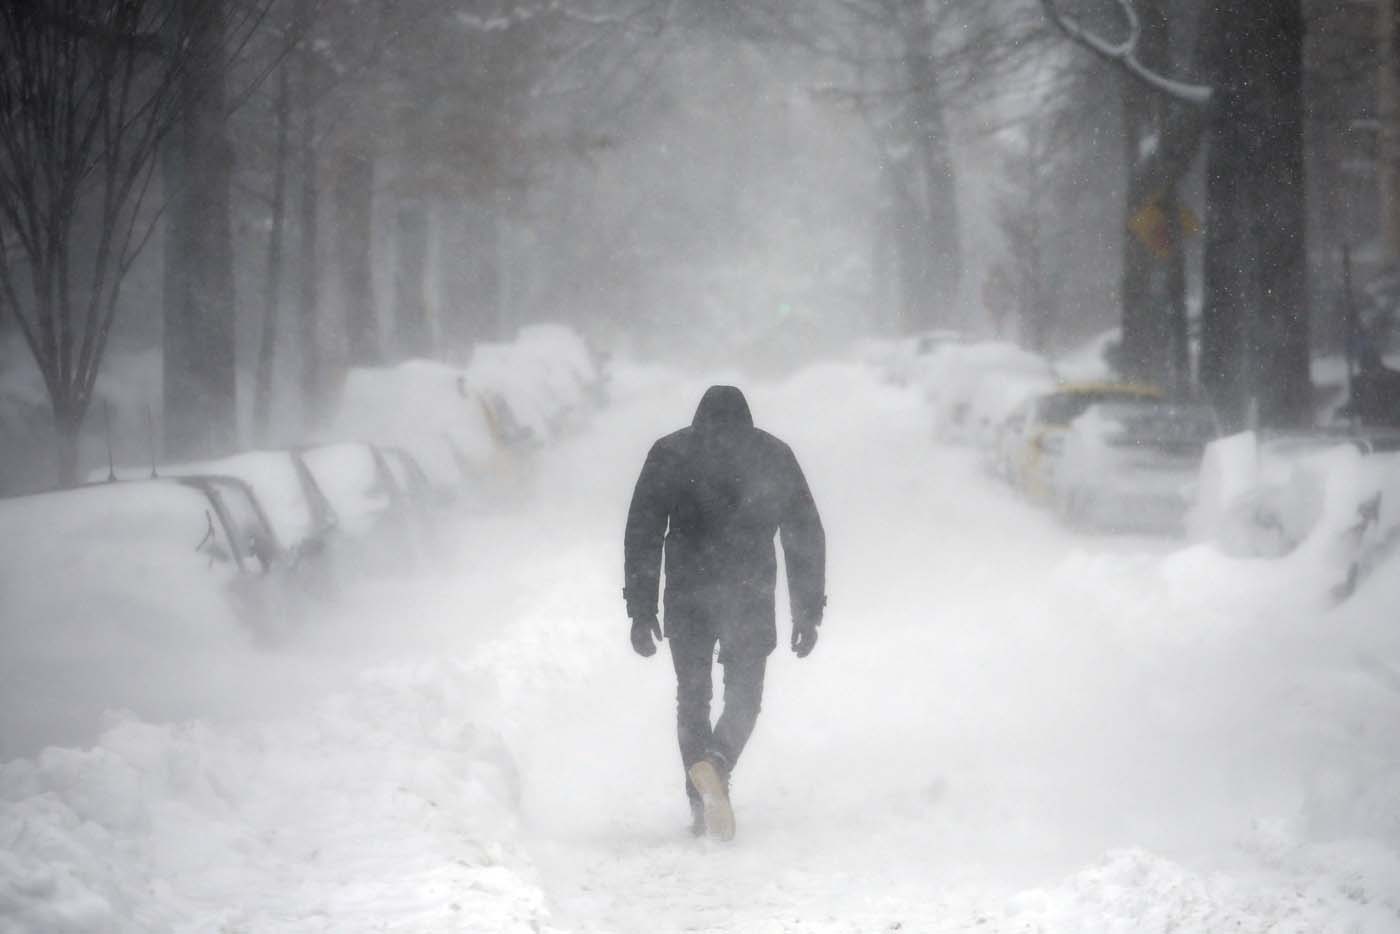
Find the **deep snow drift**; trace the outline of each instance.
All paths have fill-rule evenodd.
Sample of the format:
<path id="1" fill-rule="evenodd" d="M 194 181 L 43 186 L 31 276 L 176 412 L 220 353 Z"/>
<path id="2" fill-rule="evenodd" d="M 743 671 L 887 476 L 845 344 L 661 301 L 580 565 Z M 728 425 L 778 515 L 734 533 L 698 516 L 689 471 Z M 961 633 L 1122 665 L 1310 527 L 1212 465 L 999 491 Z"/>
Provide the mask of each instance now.
<path id="1" fill-rule="evenodd" d="M 177 728 L 120 720 L 91 751 L 56 750 L 0 767 L 0 931 L 865 931 L 882 930 L 1265 931 L 1393 931 L 1400 927 L 1400 637 L 1391 623 L 1400 588 L 1395 571 L 1376 573 L 1349 605 L 1329 612 L 1323 588 L 1299 570 L 1141 539 L 1073 537 L 981 475 L 970 452 L 933 445 L 929 416 L 913 394 L 882 387 L 861 368 L 827 365 L 749 394 L 757 422 L 793 443 L 822 511 L 830 542 L 830 608 L 815 655 L 799 663 L 782 647 L 771 665 L 764 713 L 734 785 L 740 837 L 730 848 L 689 840 L 673 727 L 674 681 L 665 655 L 644 662 L 629 652 L 620 594 L 621 527 L 631 485 L 651 439 L 687 420 L 704 384 L 652 371 L 619 373 L 619 402 L 589 430 L 539 454 L 527 502 L 516 512 L 463 521 L 447 575 L 373 585 L 284 646 L 223 652 L 247 682 L 216 702 L 190 695 Z"/>

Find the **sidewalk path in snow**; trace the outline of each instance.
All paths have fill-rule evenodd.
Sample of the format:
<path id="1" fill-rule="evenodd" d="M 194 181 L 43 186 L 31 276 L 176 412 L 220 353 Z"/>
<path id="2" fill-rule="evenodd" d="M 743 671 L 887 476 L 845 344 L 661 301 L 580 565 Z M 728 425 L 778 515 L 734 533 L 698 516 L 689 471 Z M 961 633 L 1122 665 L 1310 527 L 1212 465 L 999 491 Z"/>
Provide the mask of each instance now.
<path id="1" fill-rule="evenodd" d="M 799 662 L 782 645 L 771 661 L 764 713 L 734 783 L 739 839 L 730 847 L 689 840 L 674 733 L 674 682 L 665 653 L 645 662 L 631 654 L 617 588 L 622 513 L 648 440 L 686 417 L 694 391 L 652 397 L 642 410 L 622 411 L 541 472 L 541 492 L 577 510 L 564 525 L 587 539 L 566 544 L 575 561 L 572 604 L 550 583 L 546 617 L 578 667 L 518 708 L 506 738 L 521 759 L 528 840 L 560 927 L 585 931 L 665 931 L 1400 930 L 1400 866 L 1393 851 L 1364 842 L 1338 845 L 1343 870 L 1305 840 L 1303 797 L 1334 726 L 1310 722 L 1300 684 L 1309 649 L 1259 641 L 1291 638 L 1283 619 L 1250 619 L 1200 555 L 1170 556 L 1173 544 L 1142 539 L 1075 537 L 983 475 L 972 452 L 932 446 L 923 411 L 909 395 L 877 386 L 852 369 L 827 366 L 750 395 L 757 421 L 794 444 L 824 516 L 830 543 L 830 607 L 816 653 Z M 1303 640 L 1315 619 L 1299 617 Z"/>

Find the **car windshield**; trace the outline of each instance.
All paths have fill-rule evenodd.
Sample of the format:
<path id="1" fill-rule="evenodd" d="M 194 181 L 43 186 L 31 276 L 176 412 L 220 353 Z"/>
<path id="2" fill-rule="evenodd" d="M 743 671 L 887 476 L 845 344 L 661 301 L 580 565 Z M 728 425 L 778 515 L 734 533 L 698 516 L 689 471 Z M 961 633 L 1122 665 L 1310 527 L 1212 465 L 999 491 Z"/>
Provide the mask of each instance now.
<path id="1" fill-rule="evenodd" d="M 1056 427 L 1066 427 L 1093 406 L 1117 403 L 1130 405 L 1150 400 L 1144 393 L 1126 389 L 1105 388 L 1101 389 L 1065 391 L 1054 393 L 1044 398 L 1039 405 L 1037 414 L 1039 422 Z"/>
<path id="2" fill-rule="evenodd" d="M 263 518 L 248 489 L 242 485 L 228 480 L 214 480 L 213 485 L 220 497 L 240 539 L 240 545 L 247 550 L 253 542 L 263 541 L 271 535 L 264 523 Z"/>
<path id="3" fill-rule="evenodd" d="M 1101 418 L 1119 426 L 1119 440 L 1134 443 L 1202 446 L 1217 436 L 1216 420 L 1211 410 L 1204 405 L 1184 404 L 1139 400 L 1141 401 L 1104 403 L 1094 408 Z"/>

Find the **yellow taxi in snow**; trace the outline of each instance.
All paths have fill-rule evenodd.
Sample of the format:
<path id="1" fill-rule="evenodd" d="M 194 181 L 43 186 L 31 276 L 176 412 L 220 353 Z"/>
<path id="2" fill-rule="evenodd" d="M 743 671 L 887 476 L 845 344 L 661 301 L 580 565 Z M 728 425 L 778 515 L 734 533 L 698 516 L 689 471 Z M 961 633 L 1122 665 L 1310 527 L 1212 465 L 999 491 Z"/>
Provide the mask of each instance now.
<path id="1" fill-rule="evenodd" d="M 1030 402 L 1015 428 L 1016 434 L 1010 441 L 1009 475 L 1013 483 L 1033 499 L 1046 502 L 1050 495 L 1050 483 L 1056 461 L 1062 451 L 1065 433 L 1073 422 L 1092 406 L 1107 403 L 1164 399 L 1164 393 L 1156 387 L 1136 383 L 1086 382 L 1064 384 Z"/>

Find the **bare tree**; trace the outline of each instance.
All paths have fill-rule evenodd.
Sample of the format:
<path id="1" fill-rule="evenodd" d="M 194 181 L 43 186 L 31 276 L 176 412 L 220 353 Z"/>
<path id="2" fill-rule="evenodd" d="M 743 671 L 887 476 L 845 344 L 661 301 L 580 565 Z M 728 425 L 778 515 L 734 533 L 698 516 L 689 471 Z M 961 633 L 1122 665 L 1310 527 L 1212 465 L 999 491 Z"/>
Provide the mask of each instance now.
<path id="1" fill-rule="evenodd" d="M 44 380 L 56 428 L 58 481 L 67 486 L 77 481 L 79 433 L 91 399 L 117 311 L 123 280 L 156 224 L 151 212 L 144 211 L 158 151 L 181 109 L 191 68 L 185 21 L 176 15 L 181 5 L 173 0 L 38 0 L 30 3 L 0 3 L 0 299 L 16 323 Z"/>
<path id="2" fill-rule="evenodd" d="M 1139 58 L 1140 24 L 1131 0 L 1115 0 L 1126 25 L 1124 38 L 1116 43 L 1091 32 L 1059 9 L 1055 0 L 1041 0 L 1047 16 L 1066 35 L 1154 91 L 1180 104 L 1168 117 L 1134 177 L 1148 191 L 1171 192 L 1189 166 L 1204 133 L 1208 141 L 1206 242 L 1200 379 L 1230 424 L 1294 425 L 1310 418 L 1311 396 L 1302 103 L 1303 16 L 1300 0 L 1263 4 L 1230 0 L 1212 5 L 1200 29 L 1200 67 L 1210 83 L 1193 85 L 1154 72 Z"/>
<path id="3" fill-rule="evenodd" d="M 951 0 L 841 0 L 822 4 L 759 3 L 747 8 L 769 34 L 848 67 L 853 77 L 848 87 L 828 87 L 822 92 L 857 108 L 870 132 L 886 193 L 881 209 L 885 216 L 874 225 L 884 242 L 878 251 L 898 285 L 897 331 L 960 323 L 951 317 L 964 271 L 952 118 L 956 111 L 994 94 L 995 78 L 1008 74 L 1037 50 L 1044 22 L 1027 16 L 1024 4 L 991 5 Z"/>

